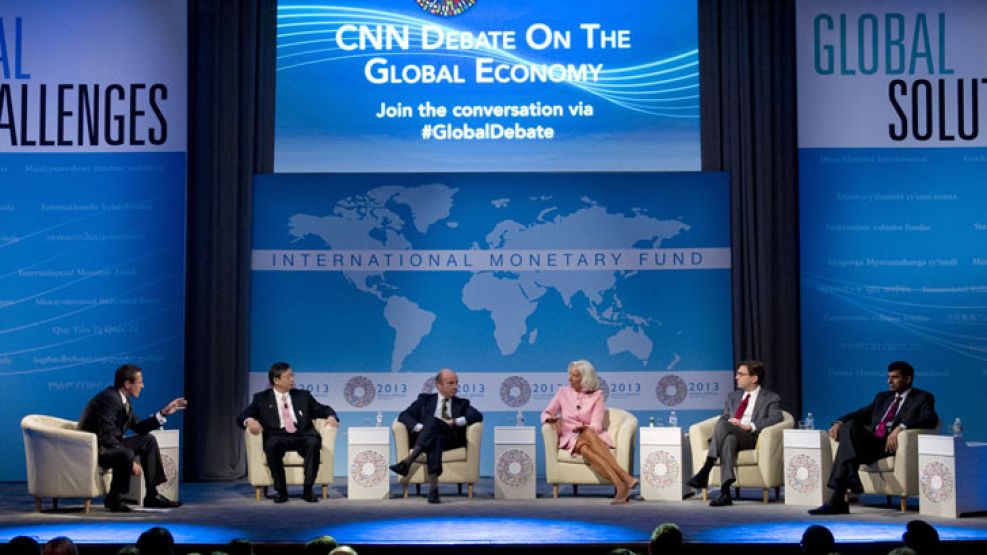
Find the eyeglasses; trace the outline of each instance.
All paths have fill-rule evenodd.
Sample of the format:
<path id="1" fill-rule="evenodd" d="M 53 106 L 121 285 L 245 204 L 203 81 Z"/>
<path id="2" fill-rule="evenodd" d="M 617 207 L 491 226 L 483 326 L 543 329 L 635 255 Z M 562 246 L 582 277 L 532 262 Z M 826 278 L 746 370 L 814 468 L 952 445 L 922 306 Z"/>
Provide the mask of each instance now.
<path id="1" fill-rule="evenodd" d="M 737 371 L 735 375 L 738 376 L 750 376 L 750 374 L 746 372 L 741 372 Z"/>

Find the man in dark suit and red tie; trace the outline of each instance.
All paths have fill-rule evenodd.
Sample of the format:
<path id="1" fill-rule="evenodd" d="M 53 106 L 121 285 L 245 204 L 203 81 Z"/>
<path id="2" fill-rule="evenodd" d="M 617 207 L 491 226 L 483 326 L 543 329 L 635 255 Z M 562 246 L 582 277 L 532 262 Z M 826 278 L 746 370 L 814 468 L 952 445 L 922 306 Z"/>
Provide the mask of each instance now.
<path id="1" fill-rule="evenodd" d="M 146 487 L 144 507 L 163 508 L 179 507 L 180 503 L 166 498 L 158 494 L 157 487 L 167 480 L 155 437 L 149 433 L 166 422 L 166 416 L 187 407 L 187 401 L 181 397 L 172 401 L 154 415 L 142 420 L 138 418 L 132 406 L 132 399 L 139 398 L 144 386 L 142 369 L 132 364 L 124 364 L 115 371 L 113 386 L 105 389 L 88 402 L 80 418 L 79 429 L 97 434 L 98 462 L 101 467 L 112 469 L 112 482 L 104 502 L 106 509 L 115 512 L 125 512 L 131 510 L 122 500 L 122 495 L 129 492 L 131 475 L 144 477 Z M 123 437 L 128 429 L 134 432 L 135 436 Z"/>
<path id="2" fill-rule="evenodd" d="M 442 451 L 466 446 L 466 426 L 483 420 L 483 415 L 471 406 L 468 400 L 457 397 L 458 387 L 458 376 L 450 369 L 441 369 L 435 377 L 436 393 L 429 394 L 423 393 L 405 410 L 399 415 L 398 420 L 406 426 L 410 435 L 409 440 L 414 447 L 406 458 L 390 466 L 391 470 L 403 476 L 408 474 L 413 463 L 422 452 L 427 454 L 427 470 L 430 486 L 428 497 L 429 503 L 439 503 L 438 477 L 442 472 Z"/>
<path id="3" fill-rule="evenodd" d="M 741 361 L 734 376 L 738 388 L 727 396 L 723 413 L 715 426 L 706 460 L 702 468 L 688 482 L 689 486 L 699 489 L 707 488 L 710 473 L 718 458 L 720 462 L 720 476 L 721 488 L 720 495 L 708 503 L 713 507 L 733 505 L 729 489 L 736 480 L 735 465 L 739 451 L 754 448 L 760 431 L 783 420 L 779 395 L 761 386 L 764 376 L 764 364 L 759 361 Z"/>
<path id="4" fill-rule="evenodd" d="M 931 393 L 913 387 L 914 369 L 908 362 L 894 361 L 888 367 L 887 382 L 889 391 L 879 393 L 870 404 L 839 418 L 829 430 L 829 435 L 839 443 L 828 485 L 834 492 L 828 503 L 808 512 L 815 515 L 846 514 L 850 512 L 845 497 L 847 489 L 858 494 L 864 491 L 858 475 L 859 466 L 893 455 L 897 449 L 899 433 L 909 428 L 924 429 L 937 427 L 939 419 L 934 406 L 934 397 Z"/>
<path id="5" fill-rule="evenodd" d="M 306 390 L 296 389 L 292 369 L 288 363 L 276 362 L 271 367 L 268 374 L 272 387 L 254 395 L 252 402 L 237 418 L 237 425 L 248 428 L 253 435 L 263 432 L 263 446 L 276 491 L 274 503 L 285 503 L 288 497 L 283 458 L 287 451 L 296 451 L 304 459 L 304 478 L 302 499 L 309 502 L 317 502 L 318 498 L 313 492 L 313 485 L 319 468 L 322 439 L 313 424 L 313 419 L 324 418 L 330 427 L 338 427 L 339 423 L 336 413 L 331 407 L 321 404 Z"/>

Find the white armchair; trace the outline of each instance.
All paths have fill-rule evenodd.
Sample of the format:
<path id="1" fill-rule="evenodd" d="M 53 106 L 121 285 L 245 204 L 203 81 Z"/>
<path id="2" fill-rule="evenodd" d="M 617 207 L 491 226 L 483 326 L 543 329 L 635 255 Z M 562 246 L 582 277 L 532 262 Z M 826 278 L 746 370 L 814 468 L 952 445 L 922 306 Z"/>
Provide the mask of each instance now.
<path id="1" fill-rule="evenodd" d="M 41 512 L 42 498 L 48 497 L 52 498 L 54 510 L 58 508 L 58 498 L 82 498 L 84 502 L 84 512 L 89 513 L 92 499 L 103 495 L 108 491 L 112 472 L 101 470 L 98 464 L 97 438 L 95 434 L 77 429 L 77 422 L 50 416 L 33 414 L 24 417 L 21 423 L 26 459 L 28 493 L 35 497 L 35 510 Z"/>
<path id="2" fill-rule="evenodd" d="M 457 483 L 459 495 L 462 495 L 462 484 L 468 484 L 468 497 L 472 499 L 474 486 L 479 481 L 480 448 L 482 439 L 483 422 L 468 425 L 466 432 L 467 446 L 444 451 L 442 458 L 442 473 L 439 477 L 439 483 Z M 404 498 L 408 497 L 408 484 L 415 484 L 417 491 L 420 495 L 421 485 L 427 481 L 426 454 L 422 453 L 416 460 L 407 476 L 400 477 L 399 482 L 402 487 Z M 410 437 L 406 426 L 396 419 L 392 424 L 391 428 L 395 443 L 395 452 L 398 462 L 407 457 L 411 450 Z"/>
<path id="3" fill-rule="evenodd" d="M 258 501 L 267 495 L 268 487 L 274 484 L 263 447 L 263 434 L 254 434 L 245 428 L 244 433 L 247 460 L 248 480 L 255 489 L 255 497 Z M 312 424 L 322 437 L 319 468 L 316 477 L 316 483 L 322 485 L 322 499 L 328 498 L 328 489 L 334 478 L 333 472 L 335 444 L 338 428 L 328 426 L 325 419 L 315 419 Z M 304 460 L 296 451 L 288 451 L 283 458 L 286 481 L 287 485 L 302 485 L 304 481 Z"/>
<path id="4" fill-rule="evenodd" d="M 567 450 L 558 448 L 558 435 L 553 425 L 545 423 L 542 427 L 542 433 L 546 464 L 546 481 L 553 486 L 553 497 L 558 498 L 560 483 L 573 484 L 573 492 L 578 495 L 578 484 L 611 484 L 609 479 L 596 473 L 580 455 L 572 456 Z M 638 425 L 637 419 L 630 413 L 620 409 L 610 408 L 605 411 L 603 426 L 607 431 L 615 446 L 611 451 L 619 465 L 627 472 L 631 474 L 635 441 Z"/>
<path id="5" fill-rule="evenodd" d="M 858 473 L 865 493 L 882 494 L 886 496 L 890 506 L 892 496 L 900 496 L 900 511 L 906 511 L 908 497 L 916 497 L 919 493 L 918 458 L 918 435 L 923 434 L 937 434 L 937 429 L 908 429 L 898 435 L 898 449 L 894 456 L 886 457 L 867 465 L 861 465 Z M 839 444 L 831 438 L 831 448 L 835 458 Z"/>
<path id="6" fill-rule="evenodd" d="M 758 435 L 754 449 L 740 451 L 737 457 L 735 491 L 738 498 L 740 487 L 754 487 L 762 489 L 762 502 L 767 503 L 769 499 L 769 489 L 774 487 L 776 499 L 780 497 L 780 489 L 784 481 L 783 471 L 784 467 L 783 454 L 783 430 L 794 428 L 794 420 L 791 414 L 782 410 L 783 419 L 780 423 L 765 427 Z M 689 430 L 694 475 L 706 460 L 708 448 L 716 423 L 720 416 L 716 416 L 692 425 Z M 719 467 L 715 466 L 709 477 L 709 485 L 720 485 Z M 703 500 L 708 499 L 708 488 L 703 488 Z"/>

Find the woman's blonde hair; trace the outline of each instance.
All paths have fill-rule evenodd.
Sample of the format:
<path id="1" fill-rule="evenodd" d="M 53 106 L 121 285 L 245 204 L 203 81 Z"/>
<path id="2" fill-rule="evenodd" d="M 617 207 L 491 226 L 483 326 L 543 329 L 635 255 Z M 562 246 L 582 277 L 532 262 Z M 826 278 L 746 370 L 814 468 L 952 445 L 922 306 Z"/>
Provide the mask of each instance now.
<path id="1" fill-rule="evenodd" d="M 593 365 L 588 361 L 583 359 L 570 362 L 569 369 L 575 368 L 579 373 L 581 377 L 581 386 L 583 391 L 588 392 L 596 391 L 600 385 L 600 380 Z"/>

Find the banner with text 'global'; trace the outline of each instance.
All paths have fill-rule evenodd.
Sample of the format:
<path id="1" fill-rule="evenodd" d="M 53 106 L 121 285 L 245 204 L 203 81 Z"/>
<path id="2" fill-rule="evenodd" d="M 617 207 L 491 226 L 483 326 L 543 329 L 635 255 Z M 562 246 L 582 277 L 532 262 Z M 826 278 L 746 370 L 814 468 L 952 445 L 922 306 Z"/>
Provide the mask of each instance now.
<path id="1" fill-rule="evenodd" d="M 278 1 L 275 171 L 296 173 L 329 172 L 698 170 L 700 163 L 697 5 L 695 0 L 662 0 L 613 3 L 578 0 L 460 0 L 439 2 L 430 0 L 343 0 L 316 2 Z"/>
<path id="2" fill-rule="evenodd" d="M 610 405 L 646 415 L 678 409 L 683 425 L 720 411 L 732 384 L 730 255 L 728 175 L 720 173 L 595 173 L 585 174 L 506 173 L 500 174 L 274 174 L 255 177 L 251 303 L 251 383 L 255 390 L 265 387 L 270 363 L 284 359 L 294 367 L 298 383 L 342 414 L 344 426 L 366 423 L 375 411 L 387 411 L 389 417 L 409 404 L 441 367 L 462 371 L 463 394 L 488 412 L 540 411 L 565 377 L 567 362 L 582 358 L 592 361 L 609 384 Z"/>
<path id="3" fill-rule="evenodd" d="M 946 0 L 932 3 L 914 0 L 894 1 L 802 1 L 797 4 L 803 368 L 803 405 L 825 423 L 870 402 L 876 393 L 887 388 L 886 368 L 893 360 L 906 360 L 916 368 L 915 386 L 934 392 L 943 425 L 959 417 L 966 423 L 968 437 L 987 439 L 987 424 L 980 416 L 981 392 L 987 384 L 987 179 L 987 74 L 986 5 L 975 0 Z"/>

